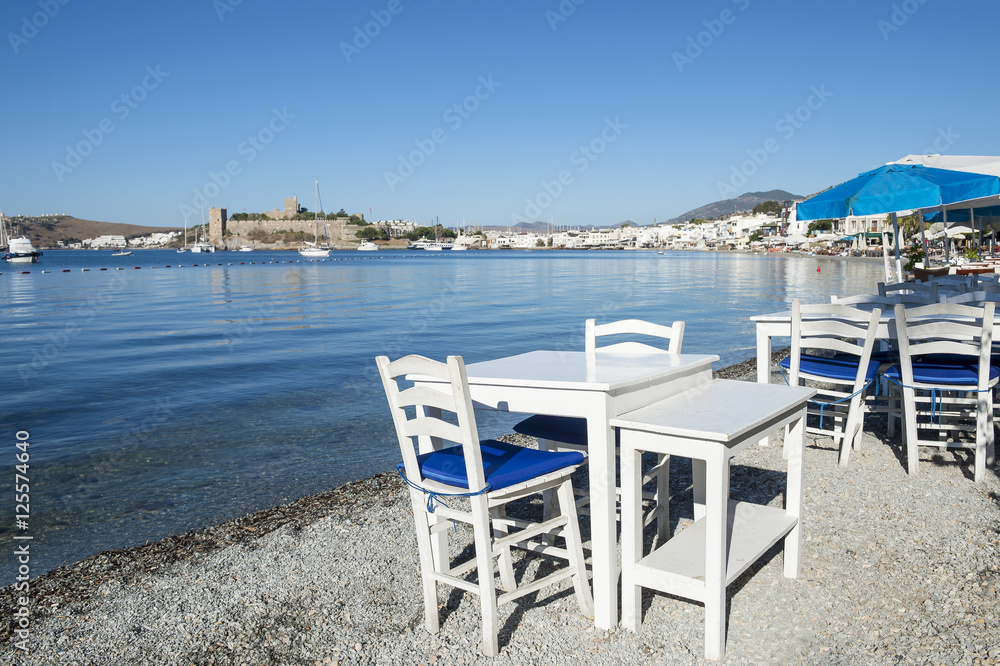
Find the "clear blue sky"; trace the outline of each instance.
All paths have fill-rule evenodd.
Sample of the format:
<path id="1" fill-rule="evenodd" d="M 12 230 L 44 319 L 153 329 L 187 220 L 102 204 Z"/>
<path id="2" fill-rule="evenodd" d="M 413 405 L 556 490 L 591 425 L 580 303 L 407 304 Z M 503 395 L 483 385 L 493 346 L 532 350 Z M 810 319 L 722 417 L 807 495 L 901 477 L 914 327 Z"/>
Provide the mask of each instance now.
<path id="1" fill-rule="evenodd" d="M 444 224 L 507 225 L 525 217 L 568 225 L 607 225 L 629 219 L 644 225 L 735 194 L 776 188 L 806 196 L 909 153 L 999 154 L 996 36 L 1000 7 L 994 0 L 845 0 L 834 2 L 727 0 L 694 3 L 585 1 L 491 2 L 388 0 L 330 2 L 242 0 L 86 3 L 81 0 L 12 0 L 2 4 L 0 210 L 7 214 L 66 213 L 93 220 L 180 227 L 185 210 L 200 222 L 199 191 L 210 205 L 255 212 L 277 208 L 293 193 L 312 211 L 316 178 L 324 208 Z"/>

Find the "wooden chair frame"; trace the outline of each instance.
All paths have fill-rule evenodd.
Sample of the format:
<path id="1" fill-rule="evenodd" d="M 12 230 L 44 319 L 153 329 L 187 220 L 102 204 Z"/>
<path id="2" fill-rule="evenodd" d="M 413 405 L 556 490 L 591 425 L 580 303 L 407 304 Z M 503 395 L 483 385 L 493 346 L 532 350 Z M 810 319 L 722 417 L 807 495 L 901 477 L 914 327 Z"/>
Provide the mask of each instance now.
<path id="1" fill-rule="evenodd" d="M 592 617 L 594 608 L 584 558 L 570 475 L 580 466 L 575 464 L 498 490 L 488 490 L 477 428 L 463 358 L 449 355 L 445 364 L 418 356 L 407 356 L 393 362 L 381 355 L 376 360 L 388 400 L 402 456 L 404 473 L 408 482 L 417 537 L 424 600 L 425 628 L 435 634 L 440 628 L 437 583 L 443 583 L 479 595 L 483 622 L 482 650 L 489 657 L 498 654 L 498 606 L 570 577 L 582 614 Z M 442 450 L 446 441 L 461 446 L 468 488 L 452 486 L 422 477 L 418 454 Z M 513 569 L 512 548 L 519 548 L 567 560 L 567 566 L 534 581 L 518 586 Z M 515 500 L 554 489 L 558 496 L 559 515 L 534 523 L 506 517 L 506 505 Z M 454 520 L 473 526 L 475 558 L 453 566 L 448 555 L 448 537 Z M 442 505 L 434 506 L 427 493 L 468 496 L 469 511 Z M 446 381 L 444 389 L 418 384 L 405 389 L 400 386 L 407 376 L 415 375 Z M 565 538 L 565 548 L 536 540 L 541 534 Z M 498 595 L 493 562 L 497 559 L 501 591 Z M 465 576 L 475 569 L 478 581 L 468 581 Z M 442 419 L 442 412 L 449 412 L 457 423 Z"/>
<path id="2" fill-rule="evenodd" d="M 805 385 L 806 380 L 816 385 L 817 398 L 810 402 L 808 414 L 819 417 L 820 425 L 807 427 L 807 432 L 831 436 L 840 447 L 839 465 L 847 466 L 852 448 L 860 448 L 864 419 L 864 400 L 869 364 L 876 337 L 881 311 L 878 307 L 866 312 L 840 304 L 806 305 L 795 299 L 792 310 L 791 348 L 788 384 L 792 386 Z M 838 379 L 822 374 L 811 374 L 801 369 L 801 359 L 805 351 L 817 351 L 821 353 L 846 354 L 857 358 L 857 372 L 851 380 Z M 831 419 L 831 427 L 824 427 L 827 419 Z"/>
<path id="3" fill-rule="evenodd" d="M 920 445 L 942 449 L 971 448 L 974 452 L 974 480 L 978 483 L 984 479 L 986 466 L 994 459 L 993 404 L 993 389 L 998 381 L 990 379 L 990 360 L 995 303 L 987 302 L 980 307 L 949 303 L 907 309 L 897 305 L 895 312 L 898 345 L 900 352 L 900 378 L 904 427 L 908 473 L 917 474 Z M 925 356 L 943 354 L 965 358 L 978 367 L 976 382 L 966 384 L 935 384 L 915 381 L 912 362 Z M 972 430 L 975 434 L 974 444 L 941 437 Z M 930 433 L 934 436 L 919 437 L 920 432 Z"/>

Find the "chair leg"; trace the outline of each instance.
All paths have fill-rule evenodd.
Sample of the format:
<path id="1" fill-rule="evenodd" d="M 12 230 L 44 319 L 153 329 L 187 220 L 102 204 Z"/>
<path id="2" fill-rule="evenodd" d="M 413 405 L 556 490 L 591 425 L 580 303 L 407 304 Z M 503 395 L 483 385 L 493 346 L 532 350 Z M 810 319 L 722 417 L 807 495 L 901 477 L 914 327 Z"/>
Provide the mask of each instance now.
<path id="1" fill-rule="evenodd" d="M 916 405 L 915 390 L 911 388 L 903 388 L 903 418 L 905 426 L 904 431 L 904 435 L 907 457 L 907 470 L 909 475 L 916 475 L 918 471 L 918 451 Z"/>
<path id="2" fill-rule="evenodd" d="M 992 451 L 994 447 L 992 415 L 993 407 L 990 392 L 978 394 L 977 405 L 976 448 L 974 459 L 974 482 L 979 483 L 984 479 L 988 460 L 992 455 Z"/>
<path id="3" fill-rule="evenodd" d="M 575 592 L 581 612 L 588 617 L 592 617 L 594 613 L 593 599 L 587 575 L 578 520 L 574 493 L 571 480 L 567 478 L 558 488 L 558 500 L 562 515 L 567 516 L 568 522 L 563 531 L 566 548 L 569 558 L 568 565 L 576 568 L 576 574 L 572 577 Z"/>
<path id="4" fill-rule="evenodd" d="M 987 415 L 985 429 L 987 433 L 987 443 L 986 450 L 985 465 L 992 467 L 995 463 L 995 433 L 992 416 L 996 409 L 996 403 L 992 392 L 987 392 L 987 397 L 990 402 Z"/>
<path id="5" fill-rule="evenodd" d="M 511 548 L 507 546 L 501 550 L 499 557 L 498 564 L 501 588 L 505 591 L 513 591 L 516 587 L 516 583 L 513 570 Z M 506 518 L 506 505 L 500 505 L 491 510 L 493 519 L 497 520 Z M 494 536 L 499 537 L 506 536 L 510 531 L 504 526 L 494 523 L 493 528 Z"/>
<path id="6" fill-rule="evenodd" d="M 554 510 L 555 492 L 551 489 L 542 490 L 542 511 L 543 521 L 547 521 L 553 516 Z M 556 442 L 539 437 L 537 439 L 538 449 L 542 451 L 556 451 Z M 542 534 L 541 541 L 544 545 L 549 546 L 553 545 L 553 540 L 551 534 Z"/>
<path id="7" fill-rule="evenodd" d="M 435 561 L 431 544 L 430 523 L 422 498 L 417 496 L 411 490 L 411 501 L 415 524 L 423 592 L 425 623 L 425 627 L 428 632 L 434 634 L 438 633 L 440 626 L 440 620 L 438 606 L 437 585 L 431 574 L 436 570 Z"/>
<path id="8" fill-rule="evenodd" d="M 482 616 L 482 650 L 488 656 L 495 656 L 499 653 L 498 640 L 498 611 L 493 569 L 492 541 L 490 530 L 488 502 L 483 495 L 471 498 L 474 527 L 474 538 L 479 580 L 480 601 Z"/>
<path id="9" fill-rule="evenodd" d="M 862 436 L 863 426 L 863 417 L 861 413 L 861 396 L 858 395 L 851 399 L 848 408 L 848 414 L 845 420 L 844 429 L 841 443 L 839 465 L 845 468 L 848 464 L 850 454 L 852 449 L 856 450 L 860 448 L 860 441 Z"/>

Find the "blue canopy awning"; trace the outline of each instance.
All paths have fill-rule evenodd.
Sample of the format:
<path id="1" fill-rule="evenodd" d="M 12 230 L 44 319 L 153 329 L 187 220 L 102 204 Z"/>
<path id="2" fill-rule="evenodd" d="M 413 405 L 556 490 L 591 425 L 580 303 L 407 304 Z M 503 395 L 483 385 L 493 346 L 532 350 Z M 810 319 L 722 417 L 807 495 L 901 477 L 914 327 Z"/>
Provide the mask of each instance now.
<path id="1" fill-rule="evenodd" d="M 890 164 L 861 174 L 857 177 L 798 204 L 796 208 L 797 219 L 810 220 L 884 214 L 905 210 L 928 208 L 991 196 L 1000 195 L 1000 178 L 990 175 L 924 167 L 918 164 Z"/>
<path id="2" fill-rule="evenodd" d="M 973 215 L 976 217 L 1000 217 L 1000 205 L 980 207 L 973 208 Z M 970 222 L 969 209 L 949 209 L 948 214 L 948 222 Z M 924 214 L 924 222 L 944 222 L 944 216 L 941 211 Z"/>

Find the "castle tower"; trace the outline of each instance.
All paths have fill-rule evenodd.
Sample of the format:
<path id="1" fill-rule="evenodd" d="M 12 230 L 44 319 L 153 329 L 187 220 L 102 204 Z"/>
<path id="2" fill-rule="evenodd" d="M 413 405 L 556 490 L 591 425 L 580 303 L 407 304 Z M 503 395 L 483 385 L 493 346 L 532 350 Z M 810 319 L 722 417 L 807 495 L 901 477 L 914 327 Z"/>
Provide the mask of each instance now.
<path id="1" fill-rule="evenodd" d="M 223 245 L 227 222 L 227 208 L 210 208 L 209 215 L 209 241 L 215 245 Z"/>
<path id="2" fill-rule="evenodd" d="M 299 206 L 296 195 L 293 195 L 293 197 L 284 199 L 284 212 L 290 217 L 296 215 L 299 211 Z"/>

